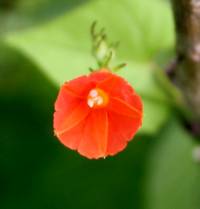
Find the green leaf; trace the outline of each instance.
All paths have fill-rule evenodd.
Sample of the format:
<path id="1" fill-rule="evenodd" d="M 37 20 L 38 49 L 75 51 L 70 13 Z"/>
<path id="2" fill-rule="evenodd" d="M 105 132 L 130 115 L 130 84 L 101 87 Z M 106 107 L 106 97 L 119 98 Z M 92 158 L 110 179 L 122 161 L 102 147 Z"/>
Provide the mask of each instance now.
<path id="1" fill-rule="evenodd" d="M 58 16 L 62 15 L 64 13 L 69 12 L 75 8 L 87 2 L 87 0 L 55 0 L 57 1 L 51 0 L 28 0 L 30 1 L 24 0 L 1 0 L 0 3 L 0 35 L 4 35 L 11 32 L 20 30 L 26 28 L 32 27 L 35 25 L 40 24 L 55 18 Z"/>
<path id="2" fill-rule="evenodd" d="M 94 20 L 98 20 L 99 24 L 106 27 L 112 40 L 120 40 L 121 44 L 119 56 L 126 59 L 144 60 L 149 60 L 151 59 L 162 50 L 171 47 L 174 41 L 172 17 L 168 3 L 158 0 L 153 0 L 150 2 L 135 0 L 136 1 L 126 0 L 121 0 L 117 1 L 113 0 L 108 1 L 104 0 L 103 1 L 95 0 L 76 9 L 69 13 L 67 13 L 54 21 L 37 28 L 26 33 L 22 32 L 22 34 L 17 37 L 14 36 L 14 42 L 21 44 L 29 44 L 26 42 L 31 40 L 30 47 L 34 42 L 46 44 L 49 43 L 52 48 L 55 44 L 61 47 L 68 47 L 69 50 L 78 49 L 88 50 L 90 46 L 89 31 L 89 27 Z M 165 23 L 165 27 L 163 27 L 163 22 Z M 110 10 L 112 7 L 112 13 Z"/>
<path id="3" fill-rule="evenodd" d="M 24 208 L 35 209 L 54 208 L 52 209 L 66 208 L 75 209 L 80 208 L 95 209 L 93 208 L 116 209 L 122 209 L 125 203 L 128 208 L 140 207 L 140 185 L 142 181 L 143 175 L 141 175 L 144 159 L 147 154 L 149 137 L 137 136 L 129 144 L 126 151 L 105 160 L 87 160 L 75 152 L 65 147 L 53 136 L 52 123 L 53 103 L 56 96 L 55 87 L 52 83 L 47 80 L 43 74 L 39 72 L 38 66 L 35 65 L 22 54 L 15 50 L 6 46 L 1 45 L 0 56 L 0 108 L 1 112 L 0 123 L 0 166 L 1 170 L 0 175 L 1 185 L 0 208 L 5 209 L 20 209 Z M 113 172 L 119 174 L 113 176 Z"/>
<path id="4" fill-rule="evenodd" d="M 144 101 L 144 122 L 143 131 L 149 133 L 155 132 L 166 120 L 169 113 L 169 108 L 166 102 L 167 97 L 155 80 L 154 72 L 154 68 L 151 62 L 154 56 L 160 51 L 172 46 L 173 39 L 171 13 L 167 3 L 159 0 L 153 0 L 150 2 L 136 0 L 134 1 L 130 0 L 110 1 L 102 0 L 104 1 L 92 1 L 73 11 L 62 16 L 56 20 L 32 29 L 11 35 L 6 38 L 6 43 L 19 50 L 39 67 L 47 78 L 51 80 L 56 86 L 60 86 L 65 81 L 73 78 L 76 76 L 87 73 L 87 69 L 94 66 L 94 61 L 90 55 L 90 50 L 89 27 L 93 20 L 98 20 L 101 25 L 106 27 L 112 40 L 121 40 L 122 43 L 119 51 L 117 63 L 126 58 L 129 67 L 125 70 L 122 70 L 120 74 L 129 80 L 136 90 L 141 94 Z M 160 30 L 164 21 L 166 26 Z M 155 122 L 151 122 L 153 116 Z M 112 7 L 112 13 L 110 10 Z"/>
<path id="5" fill-rule="evenodd" d="M 95 209 L 122 209 L 124 205 L 128 208 L 141 208 L 140 193 L 143 180 L 142 169 L 143 171 L 144 160 L 148 153 L 149 138 L 140 136 L 136 137 L 129 144 L 126 151 L 105 160 L 89 160 L 84 158 L 74 151 L 68 149 L 59 142 L 52 134 L 52 115 L 49 113 L 53 110 L 50 102 L 46 100 L 46 92 L 42 89 L 33 90 L 38 95 L 33 98 L 33 94 L 28 97 L 28 92 L 16 95 L 16 97 L 0 97 L 0 111 L 1 109 L 0 125 L 1 129 L 0 134 L 0 165 L 1 169 L 0 176 L 1 183 L 0 208 L 3 209 L 37 209 L 51 208 L 54 209 L 66 208 L 75 209 L 80 208 Z M 48 112 L 44 118 L 44 110 L 37 108 L 38 103 L 46 105 Z M 36 68 L 25 61 L 24 61 L 29 70 Z M 18 60 L 12 59 L 13 63 L 11 67 L 18 63 L 18 69 L 20 70 Z M 26 88 L 37 88 L 26 82 Z M 52 89 L 46 82 L 42 84 L 48 89 Z M 38 85 L 42 80 L 36 80 Z M 20 54 L 17 58 L 21 61 Z M 51 92 L 53 98 L 55 92 Z M 35 97 L 39 98 L 34 101 Z"/>
<path id="6" fill-rule="evenodd" d="M 37 66 L 21 53 L 17 50 L 0 43 L 0 97 L 3 101 L 4 99 L 9 100 L 16 99 L 17 101 L 26 102 L 38 110 L 44 114 L 40 114 L 40 117 L 43 117 L 45 115 L 52 115 L 53 111 L 53 106 L 57 92 L 54 84 L 46 78 Z M 50 125 L 48 128 L 52 131 Z M 43 128 L 45 124 L 41 124 Z M 12 119 L 11 122 L 12 125 Z"/>
<path id="7" fill-rule="evenodd" d="M 179 209 L 198 208 L 200 203 L 200 189 L 199 191 L 200 183 L 200 166 L 194 160 L 192 154 L 193 154 L 193 150 L 196 144 L 194 140 L 183 128 L 178 121 L 172 120 L 168 126 L 164 129 L 160 135 L 156 140 L 155 146 L 150 150 L 149 155 L 147 162 L 145 188 L 145 197 L 144 202 L 146 205 L 145 209 Z"/>

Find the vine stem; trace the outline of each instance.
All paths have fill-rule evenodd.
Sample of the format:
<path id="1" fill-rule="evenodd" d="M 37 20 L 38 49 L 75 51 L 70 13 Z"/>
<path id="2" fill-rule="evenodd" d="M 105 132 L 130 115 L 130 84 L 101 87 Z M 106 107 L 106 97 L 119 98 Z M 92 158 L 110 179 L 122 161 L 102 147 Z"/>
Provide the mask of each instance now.
<path id="1" fill-rule="evenodd" d="M 175 21 L 176 37 L 176 49 L 177 57 L 182 57 L 181 62 L 177 63 L 175 71 L 174 78 L 183 95 L 185 101 L 191 111 L 193 119 L 200 122 L 200 0 L 172 0 L 172 5 L 174 16 Z"/>

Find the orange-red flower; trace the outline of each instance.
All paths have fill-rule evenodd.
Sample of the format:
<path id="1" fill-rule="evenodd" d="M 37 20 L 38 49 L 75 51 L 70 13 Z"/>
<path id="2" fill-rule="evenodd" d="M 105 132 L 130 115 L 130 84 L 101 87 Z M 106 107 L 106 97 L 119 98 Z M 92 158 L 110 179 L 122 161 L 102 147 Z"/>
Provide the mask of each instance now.
<path id="1" fill-rule="evenodd" d="M 109 155 L 113 155 L 124 149 L 129 141 L 131 140 L 142 123 L 142 103 L 140 97 L 135 92 L 133 88 L 122 78 L 104 69 L 92 73 L 87 76 L 82 76 L 65 83 L 61 88 L 55 104 L 54 123 L 54 131 L 56 135 L 63 144 L 71 149 L 76 150 L 82 155 L 88 158 L 96 158 L 105 157 Z"/>

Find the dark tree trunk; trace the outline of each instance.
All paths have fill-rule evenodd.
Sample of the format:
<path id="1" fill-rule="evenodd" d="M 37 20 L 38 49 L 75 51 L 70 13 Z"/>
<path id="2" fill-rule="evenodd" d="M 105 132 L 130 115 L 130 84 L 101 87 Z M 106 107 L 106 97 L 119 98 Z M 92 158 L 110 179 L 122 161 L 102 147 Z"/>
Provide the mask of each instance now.
<path id="1" fill-rule="evenodd" d="M 177 55 L 181 61 L 177 65 L 175 71 L 175 80 L 178 86 L 182 92 L 185 100 L 192 113 L 194 119 L 200 122 L 200 0 L 172 0 L 172 3 L 175 21 L 176 31 L 176 47 Z"/>

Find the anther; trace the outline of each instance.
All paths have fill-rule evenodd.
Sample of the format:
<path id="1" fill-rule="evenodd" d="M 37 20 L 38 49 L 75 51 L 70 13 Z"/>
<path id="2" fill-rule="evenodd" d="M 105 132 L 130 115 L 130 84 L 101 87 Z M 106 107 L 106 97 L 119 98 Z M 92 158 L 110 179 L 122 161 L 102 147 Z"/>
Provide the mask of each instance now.
<path id="1" fill-rule="evenodd" d="M 94 88 L 96 89 L 93 89 L 89 92 L 87 100 L 87 103 L 90 108 L 100 108 L 105 107 L 108 103 L 108 97 L 107 93 L 106 93 L 102 90 L 98 88 Z"/>

